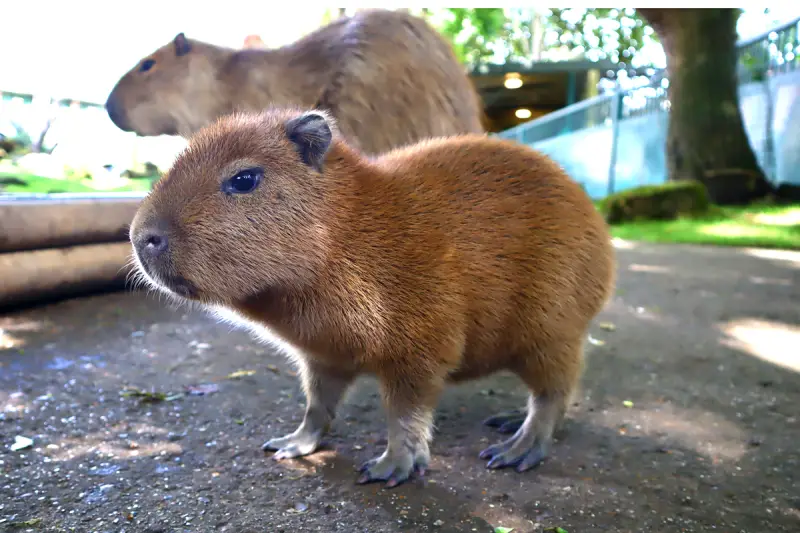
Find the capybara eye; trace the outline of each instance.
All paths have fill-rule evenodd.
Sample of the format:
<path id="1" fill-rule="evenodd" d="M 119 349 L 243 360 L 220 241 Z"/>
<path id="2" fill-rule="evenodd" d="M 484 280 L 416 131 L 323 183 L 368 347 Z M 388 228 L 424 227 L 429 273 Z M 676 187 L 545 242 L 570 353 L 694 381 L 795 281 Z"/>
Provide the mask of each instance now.
<path id="1" fill-rule="evenodd" d="M 223 182 L 222 191 L 231 194 L 245 194 L 253 191 L 259 184 L 263 175 L 263 171 L 257 168 L 253 168 L 240 171 L 224 183 Z"/>
<path id="2" fill-rule="evenodd" d="M 146 72 L 152 68 L 155 64 L 155 61 L 151 59 L 147 59 L 142 62 L 142 63 L 140 67 L 140 71 L 142 72 Z"/>

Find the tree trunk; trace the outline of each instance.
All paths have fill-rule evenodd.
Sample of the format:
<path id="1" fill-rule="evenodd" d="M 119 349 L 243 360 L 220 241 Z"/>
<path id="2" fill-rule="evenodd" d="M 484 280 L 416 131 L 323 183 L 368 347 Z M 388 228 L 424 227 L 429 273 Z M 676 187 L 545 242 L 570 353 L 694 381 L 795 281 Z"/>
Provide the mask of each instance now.
<path id="1" fill-rule="evenodd" d="M 772 188 L 759 166 L 747 136 L 740 111 L 736 71 L 737 57 L 736 50 L 738 9 L 670 9 L 643 8 L 636 10 L 646 18 L 660 38 L 666 55 L 669 84 L 670 114 L 666 152 L 669 180 L 695 179 L 705 184 L 713 202 L 722 205 L 743 204 L 765 196 L 771 192 Z"/>

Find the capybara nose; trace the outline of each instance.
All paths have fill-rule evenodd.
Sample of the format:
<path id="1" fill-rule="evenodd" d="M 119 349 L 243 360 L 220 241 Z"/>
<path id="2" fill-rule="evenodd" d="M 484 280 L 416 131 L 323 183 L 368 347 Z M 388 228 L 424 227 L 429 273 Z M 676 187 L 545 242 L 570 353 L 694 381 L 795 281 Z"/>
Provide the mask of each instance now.
<path id="1" fill-rule="evenodd" d="M 168 238 L 165 232 L 155 229 L 150 229 L 143 233 L 142 237 L 140 238 L 137 246 L 140 256 L 144 259 L 156 259 L 168 251 Z"/>
<path id="2" fill-rule="evenodd" d="M 105 105 L 105 108 L 110 119 L 118 128 L 124 131 L 131 131 L 128 125 L 123 112 L 120 107 L 117 98 L 112 94 L 108 99 Z"/>

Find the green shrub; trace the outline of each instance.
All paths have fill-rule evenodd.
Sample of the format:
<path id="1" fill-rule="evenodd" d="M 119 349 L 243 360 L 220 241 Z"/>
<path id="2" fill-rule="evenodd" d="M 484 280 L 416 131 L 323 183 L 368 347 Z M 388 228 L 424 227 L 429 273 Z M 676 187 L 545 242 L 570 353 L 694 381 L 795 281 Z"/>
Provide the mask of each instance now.
<path id="1" fill-rule="evenodd" d="M 600 209 L 606 214 L 606 218 L 609 224 L 615 224 L 640 220 L 673 220 L 683 216 L 696 216 L 708 213 L 711 207 L 709 196 L 705 187 L 700 181 L 671 181 L 660 185 L 650 185 L 633 188 L 608 196 L 600 202 Z"/>

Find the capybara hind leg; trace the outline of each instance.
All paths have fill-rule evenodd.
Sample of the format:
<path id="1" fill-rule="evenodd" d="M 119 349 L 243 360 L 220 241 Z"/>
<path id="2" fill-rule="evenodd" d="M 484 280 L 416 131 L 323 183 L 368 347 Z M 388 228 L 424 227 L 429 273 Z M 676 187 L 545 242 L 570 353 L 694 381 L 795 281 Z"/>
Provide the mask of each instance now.
<path id="1" fill-rule="evenodd" d="M 512 434 L 519 430 L 526 418 L 526 411 L 521 409 L 517 409 L 495 415 L 484 420 L 484 425 L 497 429 L 498 432 L 502 434 Z"/>
<path id="2" fill-rule="evenodd" d="M 292 434 L 269 440 L 262 445 L 263 450 L 277 450 L 272 459 L 278 460 L 303 456 L 314 452 L 318 447 L 335 416 L 336 409 L 344 393 L 352 381 L 353 377 L 345 373 L 333 373 L 309 362 L 301 367 L 301 378 L 307 402 L 305 414 L 302 423 Z"/>
<path id="3" fill-rule="evenodd" d="M 542 356 L 530 358 L 527 364 L 517 372 L 531 390 L 526 417 L 512 437 L 505 441 L 487 448 L 480 453 L 481 459 L 490 459 L 486 466 L 490 468 L 514 467 L 521 472 L 537 466 L 549 453 L 555 429 L 562 422 L 569 400 L 580 375 L 582 343 L 575 343 L 575 345 L 564 344 L 556 348 L 541 352 Z"/>
<path id="4" fill-rule="evenodd" d="M 401 379 L 402 375 L 395 375 L 391 381 L 381 380 L 382 395 L 388 423 L 388 440 L 386 449 L 382 455 L 366 462 L 360 468 L 361 474 L 357 483 L 367 483 L 375 481 L 386 481 L 386 487 L 390 488 L 405 482 L 415 472 L 420 475 L 424 475 L 430 459 L 429 444 L 432 436 L 433 412 L 444 382 L 436 378 Z"/>

